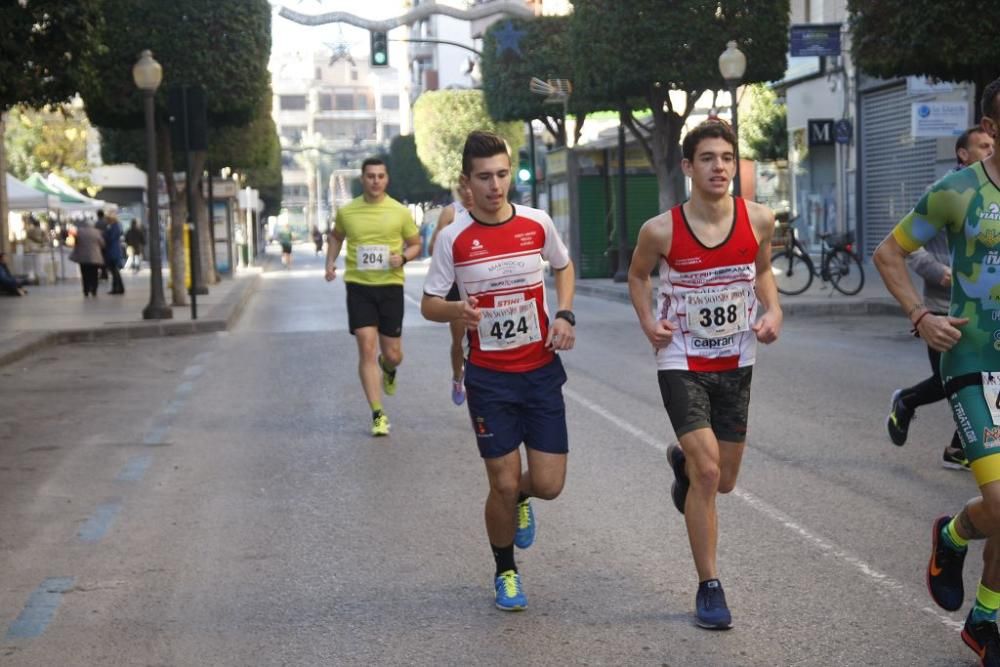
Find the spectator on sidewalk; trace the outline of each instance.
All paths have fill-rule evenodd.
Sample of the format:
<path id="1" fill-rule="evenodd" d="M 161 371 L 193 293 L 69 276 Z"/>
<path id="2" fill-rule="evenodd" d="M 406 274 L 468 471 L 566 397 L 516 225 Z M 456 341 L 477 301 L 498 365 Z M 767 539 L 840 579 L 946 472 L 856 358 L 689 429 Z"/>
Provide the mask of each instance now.
<path id="1" fill-rule="evenodd" d="M 123 234 L 121 226 L 115 214 L 110 214 L 106 217 L 108 221 L 104 236 L 105 245 L 104 250 L 105 264 L 112 277 L 112 286 L 108 294 L 115 295 L 124 295 L 125 291 L 121 277 L 120 270 L 124 265 L 124 254 L 122 246 L 122 238 Z"/>
<path id="2" fill-rule="evenodd" d="M 103 238 L 108 226 L 104 210 L 98 210 L 96 214 L 97 218 L 96 222 L 94 223 L 94 227 L 101 235 Z M 99 271 L 99 279 L 103 281 L 108 279 L 109 275 L 107 270 L 106 263 L 102 261 Z"/>
<path id="3" fill-rule="evenodd" d="M 97 290 L 99 282 L 99 272 L 104 263 L 103 251 L 105 242 L 102 233 L 88 224 L 85 220 L 81 220 L 77 225 L 74 249 L 69 258 L 70 260 L 79 264 L 84 295 L 97 297 Z"/>
<path id="4" fill-rule="evenodd" d="M 143 230 L 138 225 L 137 220 L 133 219 L 130 224 L 130 227 L 125 236 L 125 241 L 128 247 L 132 272 L 136 273 L 140 270 L 145 244 L 145 235 Z"/>
<path id="5" fill-rule="evenodd" d="M 12 296 L 23 296 L 28 293 L 23 288 L 25 281 L 14 276 L 7 265 L 5 253 L 0 252 L 0 293 Z"/>

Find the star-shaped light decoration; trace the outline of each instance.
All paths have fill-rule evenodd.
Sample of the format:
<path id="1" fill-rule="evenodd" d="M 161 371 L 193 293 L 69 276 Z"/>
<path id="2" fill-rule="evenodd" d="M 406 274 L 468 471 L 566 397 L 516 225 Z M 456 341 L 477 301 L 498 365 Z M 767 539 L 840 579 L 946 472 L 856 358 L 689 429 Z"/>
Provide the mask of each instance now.
<path id="1" fill-rule="evenodd" d="M 342 42 L 326 42 L 325 46 L 331 50 L 331 57 L 328 64 L 332 65 L 338 61 L 345 60 L 352 65 L 356 64 L 350 52 L 351 45 L 349 43 L 341 41 Z"/>
<path id="2" fill-rule="evenodd" d="M 519 57 L 523 55 L 520 47 L 520 41 L 526 33 L 522 30 L 515 28 L 510 20 L 507 20 L 500 29 L 496 31 L 495 36 L 497 43 L 497 54 L 502 58 L 507 51 L 511 51 L 515 55 Z"/>

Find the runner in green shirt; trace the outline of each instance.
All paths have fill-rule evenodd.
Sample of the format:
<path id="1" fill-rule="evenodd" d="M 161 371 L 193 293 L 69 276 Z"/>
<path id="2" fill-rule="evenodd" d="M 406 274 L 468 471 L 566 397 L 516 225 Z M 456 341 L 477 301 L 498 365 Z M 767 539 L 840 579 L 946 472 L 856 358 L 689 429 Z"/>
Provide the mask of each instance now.
<path id="1" fill-rule="evenodd" d="M 347 241 L 345 281 L 350 332 L 355 335 L 359 353 L 359 374 L 364 392 L 372 410 L 371 435 L 384 436 L 389 434 L 390 425 L 381 403 L 381 390 L 390 396 L 396 392 L 396 370 L 402 360 L 401 332 L 404 309 L 404 264 L 419 255 L 421 247 L 419 231 L 408 209 L 385 193 L 389 178 L 385 163 L 377 158 L 368 158 L 362 164 L 363 194 L 338 210 L 334 228 L 330 233 L 326 266 L 326 281 L 336 279 L 336 264 L 343 242 Z"/>
<path id="2" fill-rule="evenodd" d="M 934 521 L 932 553 L 927 572 L 927 585 L 936 604 L 952 612 L 964 605 L 962 570 L 969 540 L 986 539 L 983 576 L 962 634 L 963 641 L 979 655 L 984 665 L 1000 665 L 1000 634 L 995 623 L 1000 601 L 1000 375 L 1000 151 L 989 158 L 945 177 L 933 186 L 876 250 L 874 259 L 887 287 L 908 315 L 916 331 L 931 348 L 942 352 L 941 372 L 958 431 L 981 495 L 970 501 L 954 518 L 946 515 Z M 931 312 L 918 295 L 906 270 L 905 256 L 928 242 L 942 229 L 946 230 L 951 256 L 952 286 L 949 314 L 941 317 Z M 987 85 L 982 98 L 982 127 L 995 141 L 1000 131 L 1000 78 Z"/>

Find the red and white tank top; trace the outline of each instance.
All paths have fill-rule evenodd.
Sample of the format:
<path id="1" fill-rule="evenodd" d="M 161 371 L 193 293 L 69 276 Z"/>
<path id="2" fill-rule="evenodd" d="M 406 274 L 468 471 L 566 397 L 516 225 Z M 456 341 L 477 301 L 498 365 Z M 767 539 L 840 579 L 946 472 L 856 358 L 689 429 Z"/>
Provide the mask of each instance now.
<path id="1" fill-rule="evenodd" d="M 446 297 L 453 283 L 457 284 L 462 298 L 475 297 L 483 316 L 477 329 L 469 331 L 470 348 L 469 362 L 480 367 L 503 372 L 526 372 L 544 366 L 553 360 L 554 352 L 545 348 L 549 325 L 542 260 L 549 261 L 555 269 L 565 268 L 570 260 L 568 252 L 551 219 L 544 211 L 519 205 L 513 208 L 512 217 L 501 224 L 482 224 L 467 213 L 458 217 L 440 233 L 424 287 L 425 294 Z"/>
<path id="2" fill-rule="evenodd" d="M 727 239 L 713 247 L 707 247 L 694 236 L 680 205 L 671 210 L 673 236 L 668 256 L 660 258 L 660 284 L 656 316 L 677 326 L 670 345 L 657 351 L 657 365 L 660 370 L 724 371 L 752 365 L 755 359 L 756 336 L 750 328 L 755 321 L 758 305 L 755 291 L 757 254 L 759 246 L 747 213 L 745 201 L 740 197 L 734 197 L 734 221 Z"/>

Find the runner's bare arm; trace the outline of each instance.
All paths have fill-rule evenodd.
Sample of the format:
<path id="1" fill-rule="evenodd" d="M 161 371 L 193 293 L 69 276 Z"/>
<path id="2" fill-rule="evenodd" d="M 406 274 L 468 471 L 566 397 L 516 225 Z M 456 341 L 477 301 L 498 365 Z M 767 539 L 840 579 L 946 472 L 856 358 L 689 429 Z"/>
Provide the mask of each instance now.
<path id="1" fill-rule="evenodd" d="M 476 297 L 469 297 L 464 301 L 447 301 L 442 297 L 424 293 L 421 302 L 421 313 L 424 318 L 432 321 L 446 323 L 459 320 L 463 320 L 468 328 L 475 328 L 482 317 Z"/>
<path id="2" fill-rule="evenodd" d="M 752 202 L 747 202 L 749 216 L 759 243 L 759 248 L 755 263 L 756 269 L 756 292 L 759 303 L 764 307 L 765 312 L 752 327 L 759 341 L 766 344 L 774 342 L 779 336 L 783 321 L 776 284 L 770 262 L 772 251 L 771 243 L 775 225 L 775 217 L 771 208 Z"/>
<path id="3" fill-rule="evenodd" d="M 631 262 L 628 279 L 630 297 L 643 331 L 654 347 L 658 349 L 670 344 L 675 326 L 666 320 L 657 320 L 650 305 L 652 301 L 652 288 L 651 273 L 661 257 L 669 254 L 672 240 L 672 226 L 670 214 L 666 213 L 652 218 L 642 226 Z"/>
<path id="4" fill-rule="evenodd" d="M 961 333 L 956 327 L 969 322 L 964 318 L 942 317 L 934 315 L 924 304 L 913 283 L 906 265 L 907 252 L 891 233 L 880 243 L 873 256 L 873 261 L 889 291 L 893 295 L 928 346 L 939 352 L 949 350 L 961 338 Z"/>
<path id="5" fill-rule="evenodd" d="M 554 271 L 556 289 L 558 305 L 557 311 L 562 310 L 572 310 L 573 301 L 575 293 L 575 270 L 571 260 L 565 267 Z M 555 350 L 568 350 L 573 348 L 575 341 L 575 327 L 563 318 L 553 317 L 550 323 L 548 338 L 545 344 L 547 348 Z"/>
<path id="6" fill-rule="evenodd" d="M 446 227 L 454 221 L 455 215 L 455 207 L 449 205 L 444 208 L 440 214 L 434 231 L 429 242 L 428 255 L 432 256 L 438 234 Z"/>
<path id="7" fill-rule="evenodd" d="M 393 254 L 390 255 L 390 266 L 393 268 L 398 268 L 406 262 L 411 261 L 417 257 L 420 253 L 421 245 L 421 236 L 418 234 L 404 240 L 404 248 L 401 255 Z"/>
<path id="8" fill-rule="evenodd" d="M 345 237 L 339 235 L 336 230 L 331 230 L 328 237 L 328 247 L 325 276 L 327 281 L 333 281 L 336 276 L 336 262 L 338 257 Z"/>

